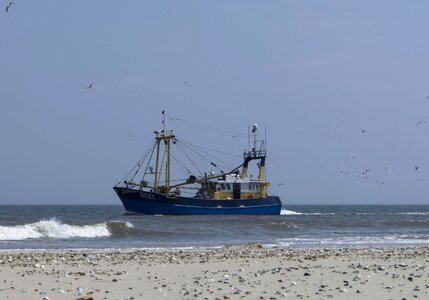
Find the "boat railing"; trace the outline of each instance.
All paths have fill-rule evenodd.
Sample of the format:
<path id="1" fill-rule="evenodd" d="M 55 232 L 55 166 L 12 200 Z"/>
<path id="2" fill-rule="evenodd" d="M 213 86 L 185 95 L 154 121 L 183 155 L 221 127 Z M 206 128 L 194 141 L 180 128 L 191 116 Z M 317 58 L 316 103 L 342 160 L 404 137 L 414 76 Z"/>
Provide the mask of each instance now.
<path id="1" fill-rule="evenodd" d="M 245 151 L 244 153 L 244 157 L 245 159 L 252 158 L 259 158 L 266 157 L 266 150 L 252 150 L 250 151 Z"/>

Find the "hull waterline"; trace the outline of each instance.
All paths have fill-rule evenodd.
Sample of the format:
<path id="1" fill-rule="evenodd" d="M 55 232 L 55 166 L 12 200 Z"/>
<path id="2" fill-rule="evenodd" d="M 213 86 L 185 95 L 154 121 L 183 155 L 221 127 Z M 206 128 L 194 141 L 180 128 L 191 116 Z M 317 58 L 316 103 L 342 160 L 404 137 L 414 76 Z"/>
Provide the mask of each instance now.
<path id="1" fill-rule="evenodd" d="M 168 197 L 162 194 L 158 193 L 142 191 L 123 187 L 113 187 L 127 211 L 142 214 L 183 215 L 235 215 L 239 214 L 250 215 L 258 215 L 262 214 L 269 215 L 279 215 L 281 210 L 282 204 L 278 196 L 268 196 L 265 198 L 241 199 L 237 200 L 216 200 L 196 198 L 180 197 Z"/>

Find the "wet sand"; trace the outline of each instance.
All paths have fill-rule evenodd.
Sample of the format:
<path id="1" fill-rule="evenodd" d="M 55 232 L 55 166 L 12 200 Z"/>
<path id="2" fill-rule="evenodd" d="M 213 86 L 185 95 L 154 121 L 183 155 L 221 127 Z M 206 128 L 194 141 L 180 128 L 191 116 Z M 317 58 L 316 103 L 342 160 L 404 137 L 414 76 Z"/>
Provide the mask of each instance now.
<path id="1" fill-rule="evenodd" d="M 0 299 L 272 299 L 429 299 L 429 247 L 391 248 L 290 249 L 284 248 L 272 248 L 266 249 L 257 244 L 224 247 L 219 249 L 203 250 L 128 250 L 121 251 L 103 250 L 14 251 L 0 253 Z"/>

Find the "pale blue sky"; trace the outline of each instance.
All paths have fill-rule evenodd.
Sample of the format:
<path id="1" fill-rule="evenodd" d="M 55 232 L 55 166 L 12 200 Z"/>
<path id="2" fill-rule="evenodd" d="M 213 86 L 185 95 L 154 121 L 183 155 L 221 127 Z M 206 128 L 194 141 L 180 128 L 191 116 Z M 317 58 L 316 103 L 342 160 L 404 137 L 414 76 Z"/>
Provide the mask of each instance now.
<path id="1" fill-rule="evenodd" d="M 176 134 L 189 142 L 240 154 L 247 145 L 246 139 L 235 139 L 206 128 L 245 132 L 250 123 L 268 124 L 268 150 L 267 177 L 273 184 L 271 192 L 290 202 L 298 204 L 370 204 L 429 203 L 429 98 L 429 18 L 429 2 L 421 0 L 409 1 L 322 0 L 270 1 L 52 1 L 16 1 L 7 14 L 4 9 L 9 1 L 1 1 L 0 22 L 0 204 L 120 204 L 112 189 L 115 179 L 121 178 L 141 155 L 153 137 L 152 131 L 159 128 L 161 109 L 190 122 L 174 122 Z M 358 176 L 366 169 L 370 169 L 367 179 Z M 90 90 L 84 88 L 93 81 L 94 87 Z M 183 81 L 191 81 L 191 87 L 184 86 Z M 420 120 L 428 123 L 415 126 Z"/>

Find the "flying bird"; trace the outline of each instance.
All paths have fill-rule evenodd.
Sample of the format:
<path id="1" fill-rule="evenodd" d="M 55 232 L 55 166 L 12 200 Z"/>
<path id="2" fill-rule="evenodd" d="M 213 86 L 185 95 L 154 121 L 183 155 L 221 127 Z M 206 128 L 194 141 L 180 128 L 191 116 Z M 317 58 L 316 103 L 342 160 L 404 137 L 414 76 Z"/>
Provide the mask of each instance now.
<path id="1" fill-rule="evenodd" d="M 90 89 L 93 87 L 94 83 L 91 83 L 90 85 L 85 88 Z"/>
<path id="2" fill-rule="evenodd" d="M 366 179 L 367 179 L 367 178 L 366 174 L 371 171 L 368 169 L 367 169 L 361 173 L 361 177 L 362 177 Z"/>
<path id="3" fill-rule="evenodd" d="M 9 2 L 9 3 L 6 7 L 5 9 L 7 13 L 8 12 L 12 5 L 16 3 L 14 2 Z"/>
<path id="4" fill-rule="evenodd" d="M 415 168 L 415 172 L 416 170 L 417 172 L 420 167 L 416 165 L 415 165 L 414 170 Z"/>
<path id="5" fill-rule="evenodd" d="M 355 156 L 347 156 L 344 158 L 349 159 L 353 159 L 357 157 Z"/>
<path id="6" fill-rule="evenodd" d="M 188 81 L 184 81 L 184 83 L 183 84 L 189 87 L 191 87 L 191 83 Z"/>
<path id="7" fill-rule="evenodd" d="M 415 125 L 418 126 L 422 124 L 426 124 L 428 122 L 424 121 L 420 121 Z"/>
<path id="8" fill-rule="evenodd" d="M 278 186 L 286 185 L 285 184 L 285 183 L 279 183 Z"/>
<path id="9" fill-rule="evenodd" d="M 361 133 L 366 133 L 366 129 L 362 129 L 361 127 Z"/>
<path id="10" fill-rule="evenodd" d="M 384 168 L 387 173 L 391 173 L 391 169 L 390 169 L 386 167 L 384 167 Z"/>
<path id="11" fill-rule="evenodd" d="M 349 175 L 349 172 L 347 171 L 341 171 L 340 174 L 345 175 Z"/>
<path id="12" fill-rule="evenodd" d="M 129 131 L 128 130 L 128 135 L 132 138 L 133 138 L 133 134 Z"/>

